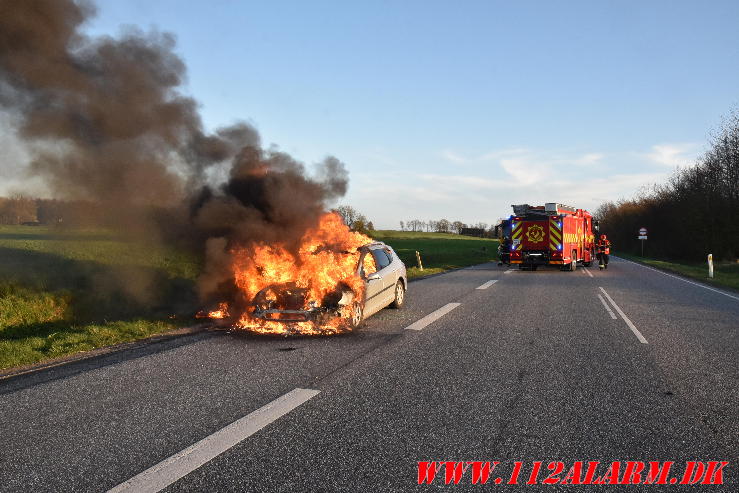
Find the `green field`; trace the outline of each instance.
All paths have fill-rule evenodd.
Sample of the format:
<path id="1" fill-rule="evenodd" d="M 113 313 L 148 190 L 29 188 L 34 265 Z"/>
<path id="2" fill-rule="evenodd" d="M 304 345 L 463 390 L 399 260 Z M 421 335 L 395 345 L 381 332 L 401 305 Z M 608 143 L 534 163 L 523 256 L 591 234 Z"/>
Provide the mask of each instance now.
<path id="1" fill-rule="evenodd" d="M 199 308 L 194 285 L 201 267 L 196 259 L 158 245 L 124 240 L 102 230 L 64 231 L 42 226 L 0 226 L 0 369 L 29 364 L 109 345 L 143 338 L 193 323 L 193 313 Z M 497 241 L 459 236 L 451 234 L 377 231 L 374 238 L 391 244 L 409 268 L 409 277 L 418 277 L 491 260 L 496 257 Z M 415 250 L 421 253 L 425 269 L 421 272 L 416 266 Z"/>
<path id="2" fill-rule="evenodd" d="M 177 318 L 189 319 L 195 306 L 194 282 L 200 267 L 191 257 L 150 244 L 134 243 L 118 239 L 106 232 L 93 230 L 69 232 L 59 231 L 46 227 L 0 226 L 0 369 L 27 364 L 121 342 L 131 341 L 178 327 Z"/>
<path id="3" fill-rule="evenodd" d="M 407 266 L 409 278 L 417 277 L 442 272 L 446 270 L 497 260 L 497 254 L 498 240 L 479 238 L 442 233 L 408 232 L 382 230 L 374 232 L 373 237 L 390 245 Z M 418 270 L 415 252 L 419 251 L 424 269 L 423 271 Z"/>
<path id="4" fill-rule="evenodd" d="M 696 263 L 681 263 L 672 261 L 646 258 L 616 251 L 614 255 L 627 259 L 643 263 L 657 268 L 669 271 L 707 283 L 716 285 L 718 287 L 726 287 L 739 290 L 739 263 L 735 262 L 714 262 L 714 279 L 708 279 L 708 267 L 706 262 Z"/>

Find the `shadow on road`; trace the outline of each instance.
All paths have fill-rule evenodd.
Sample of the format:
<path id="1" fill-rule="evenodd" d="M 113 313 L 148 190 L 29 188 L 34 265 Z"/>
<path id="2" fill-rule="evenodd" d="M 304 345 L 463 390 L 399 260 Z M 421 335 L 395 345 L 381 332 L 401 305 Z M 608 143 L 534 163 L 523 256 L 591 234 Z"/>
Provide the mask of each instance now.
<path id="1" fill-rule="evenodd" d="M 72 313 L 68 314 L 74 321 L 99 321 L 178 313 L 192 312 L 197 306 L 194 281 L 190 279 L 170 277 L 164 269 L 132 265 L 111 265 L 89 260 L 70 259 L 56 254 L 4 247 L 0 247 L 0 281 L 15 282 L 32 291 L 45 292 L 62 292 L 69 296 Z"/>

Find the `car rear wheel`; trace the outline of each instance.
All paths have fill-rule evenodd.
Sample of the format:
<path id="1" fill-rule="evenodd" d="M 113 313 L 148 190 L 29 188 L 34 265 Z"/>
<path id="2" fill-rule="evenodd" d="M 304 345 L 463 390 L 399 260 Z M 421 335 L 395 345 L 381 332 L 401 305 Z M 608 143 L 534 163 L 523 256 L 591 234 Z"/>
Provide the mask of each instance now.
<path id="1" fill-rule="evenodd" d="M 391 307 L 398 309 L 404 305 L 405 295 L 405 289 L 404 284 L 402 280 L 398 280 L 395 287 L 395 296 L 394 300 L 391 304 Z"/>

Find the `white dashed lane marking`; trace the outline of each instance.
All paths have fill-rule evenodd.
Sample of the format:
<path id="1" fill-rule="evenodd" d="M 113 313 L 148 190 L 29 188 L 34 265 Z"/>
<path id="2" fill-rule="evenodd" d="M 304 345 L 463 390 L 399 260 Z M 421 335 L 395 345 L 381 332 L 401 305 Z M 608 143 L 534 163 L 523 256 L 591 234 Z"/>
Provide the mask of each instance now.
<path id="1" fill-rule="evenodd" d="M 625 314 L 621 309 L 602 287 L 599 288 L 610 302 L 618 313 L 622 318 L 641 343 L 646 344 L 648 343 L 646 339 Z"/>
<path id="2" fill-rule="evenodd" d="M 440 318 L 451 311 L 457 307 L 461 305 L 461 303 L 449 303 L 440 308 L 410 325 L 403 330 L 414 330 L 419 331 Z"/>
<path id="3" fill-rule="evenodd" d="M 602 295 L 598 294 L 598 297 L 605 308 L 611 317 L 613 319 L 617 319 L 617 317 L 613 312 L 606 302 Z"/>
<path id="4" fill-rule="evenodd" d="M 498 281 L 496 280 L 490 280 L 481 285 L 476 288 L 478 290 L 483 290 L 488 288 Z"/>
<path id="5" fill-rule="evenodd" d="M 318 394 L 318 390 L 296 388 L 253 412 L 243 417 L 191 446 L 153 466 L 123 483 L 111 489 L 108 493 L 157 493 L 239 443 Z"/>

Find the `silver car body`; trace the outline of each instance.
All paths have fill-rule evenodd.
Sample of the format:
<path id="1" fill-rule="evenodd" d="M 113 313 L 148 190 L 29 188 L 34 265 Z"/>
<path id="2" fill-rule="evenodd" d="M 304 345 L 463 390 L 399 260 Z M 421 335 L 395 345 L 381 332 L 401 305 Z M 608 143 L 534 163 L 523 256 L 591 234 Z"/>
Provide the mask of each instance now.
<path id="1" fill-rule="evenodd" d="M 391 304 L 395 299 L 395 286 L 400 281 L 403 285 L 404 290 L 407 290 L 407 278 L 406 267 L 391 247 L 381 242 L 376 242 L 362 247 L 362 253 L 358 267 L 358 274 L 365 279 L 366 284 L 363 317 L 366 318 Z M 367 255 L 373 255 L 377 268 L 377 272 L 365 272 L 364 266 Z"/>
<path id="2" fill-rule="evenodd" d="M 291 322 L 313 321 L 318 324 L 326 317 L 342 316 L 342 307 L 349 306 L 355 303 L 355 294 L 346 286 L 338 286 L 336 290 L 323 306 L 311 301 L 311 308 L 305 308 L 307 288 L 298 288 L 293 282 L 267 286 L 256 295 L 252 303 L 255 308 L 251 316 L 264 320 Z M 363 246 L 359 249 L 360 255 L 356 273 L 365 281 L 365 291 L 361 306 L 361 319 L 366 318 L 394 302 L 396 298 L 396 285 L 401 282 L 403 297 L 407 288 L 407 275 L 405 266 L 391 247 L 381 242 L 374 242 Z M 368 256 L 373 257 L 376 268 L 375 272 L 366 272 L 369 268 Z"/>

